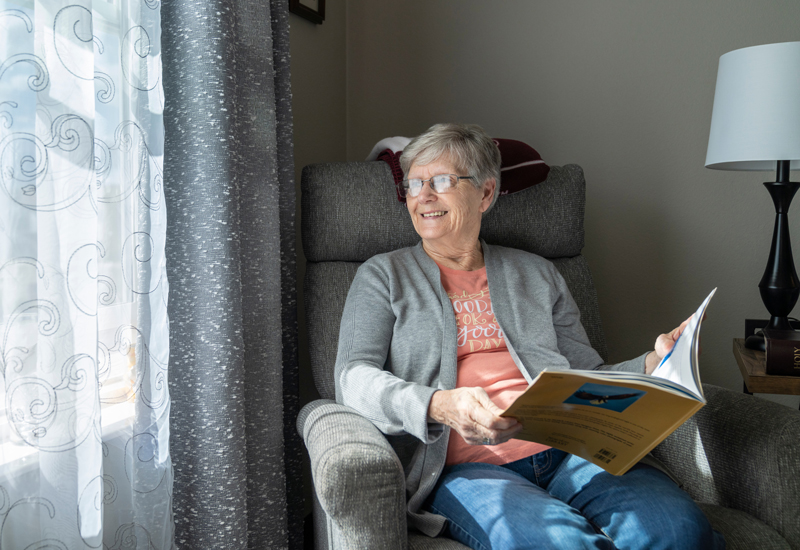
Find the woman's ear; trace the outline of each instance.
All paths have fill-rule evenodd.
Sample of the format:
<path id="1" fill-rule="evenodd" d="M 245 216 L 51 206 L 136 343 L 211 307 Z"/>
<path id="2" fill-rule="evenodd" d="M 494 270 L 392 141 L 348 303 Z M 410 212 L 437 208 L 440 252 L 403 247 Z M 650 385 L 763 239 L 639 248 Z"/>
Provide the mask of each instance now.
<path id="1" fill-rule="evenodd" d="M 480 212 L 485 212 L 489 207 L 492 203 L 497 183 L 495 178 L 490 178 L 484 183 L 482 192 L 483 193 Z"/>

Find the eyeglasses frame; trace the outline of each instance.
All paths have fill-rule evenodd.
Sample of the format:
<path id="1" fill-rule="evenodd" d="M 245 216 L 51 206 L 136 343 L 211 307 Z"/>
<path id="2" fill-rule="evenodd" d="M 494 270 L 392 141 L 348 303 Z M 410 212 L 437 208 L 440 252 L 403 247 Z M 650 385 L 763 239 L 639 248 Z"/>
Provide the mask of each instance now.
<path id="1" fill-rule="evenodd" d="M 455 174 L 438 174 L 426 179 L 414 178 L 402 180 L 401 191 L 402 195 L 404 198 L 408 196 L 414 197 L 418 197 L 425 185 L 427 181 L 432 191 L 438 194 L 448 192 L 455 187 L 461 179 L 474 179 L 474 176 L 459 176 Z M 452 183 L 452 178 L 456 178 L 456 185 L 451 185 L 443 191 L 439 191 L 434 187 L 433 179 L 441 176 L 450 176 Z M 408 182 L 412 180 L 420 180 L 422 184 L 420 187 L 419 192 L 415 195 L 410 194 L 410 186 Z"/>

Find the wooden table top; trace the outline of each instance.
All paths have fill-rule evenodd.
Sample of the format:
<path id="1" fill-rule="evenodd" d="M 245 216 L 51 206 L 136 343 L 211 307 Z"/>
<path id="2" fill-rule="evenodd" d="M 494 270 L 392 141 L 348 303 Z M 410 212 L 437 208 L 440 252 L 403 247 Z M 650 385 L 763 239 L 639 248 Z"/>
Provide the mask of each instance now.
<path id="1" fill-rule="evenodd" d="M 783 394 L 800 395 L 800 376 L 788 376 L 768 375 L 765 371 L 765 352 L 751 350 L 744 347 L 744 339 L 737 338 L 733 340 L 733 352 L 745 383 L 749 392 L 754 393 Z"/>

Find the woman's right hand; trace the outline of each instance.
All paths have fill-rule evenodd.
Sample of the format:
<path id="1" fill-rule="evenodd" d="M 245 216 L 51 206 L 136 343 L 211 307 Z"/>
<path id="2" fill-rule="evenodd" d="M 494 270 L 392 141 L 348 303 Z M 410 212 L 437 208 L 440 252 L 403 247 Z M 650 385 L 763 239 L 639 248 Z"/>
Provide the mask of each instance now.
<path id="1" fill-rule="evenodd" d="M 457 431 L 468 444 L 474 445 L 485 444 L 494 445 L 502 443 L 510 439 L 522 429 L 522 425 L 514 418 L 505 418 L 499 416 L 502 410 L 493 403 L 483 388 L 476 387 L 436 391 L 432 396 L 428 412 L 429 417 L 437 422 L 448 425 Z"/>

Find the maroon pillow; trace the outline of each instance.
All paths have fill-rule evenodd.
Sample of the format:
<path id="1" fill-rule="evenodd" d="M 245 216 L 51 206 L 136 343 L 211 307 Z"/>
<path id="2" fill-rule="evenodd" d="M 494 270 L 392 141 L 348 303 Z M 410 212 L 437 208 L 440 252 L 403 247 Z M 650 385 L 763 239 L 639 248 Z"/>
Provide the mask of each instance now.
<path id="1" fill-rule="evenodd" d="M 399 162 L 402 151 L 394 152 L 390 149 L 386 149 L 379 153 L 376 160 L 384 161 L 388 164 L 391 170 L 395 184 L 397 197 L 401 203 L 406 203 L 405 199 L 401 194 L 402 186 L 402 182 L 404 175 Z"/>
<path id="2" fill-rule="evenodd" d="M 515 193 L 545 181 L 549 173 L 550 168 L 541 158 L 540 154 L 530 146 L 520 141 L 509 139 L 493 138 L 501 153 L 501 186 L 500 195 Z"/>
<path id="3" fill-rule="evenodd" d="M 528 145 L 520 141 L 510 139 L 494 138 L 493 140 L 500 150 L 501 156 L 501 172 L 500 195 L 511 194 L 525 189 L 546 180 L 550 168 L 541 158 L 538 152 Z M 390 149 L 386 149 L 378 154 L 377 160 L 385 161 L 390 167 L 395 182 L 397 197 L 400 202 L 405 203 L 405 199 L 401 194 L 403 175 L 399 160 L 403 151 L 394 152 Z"/>

